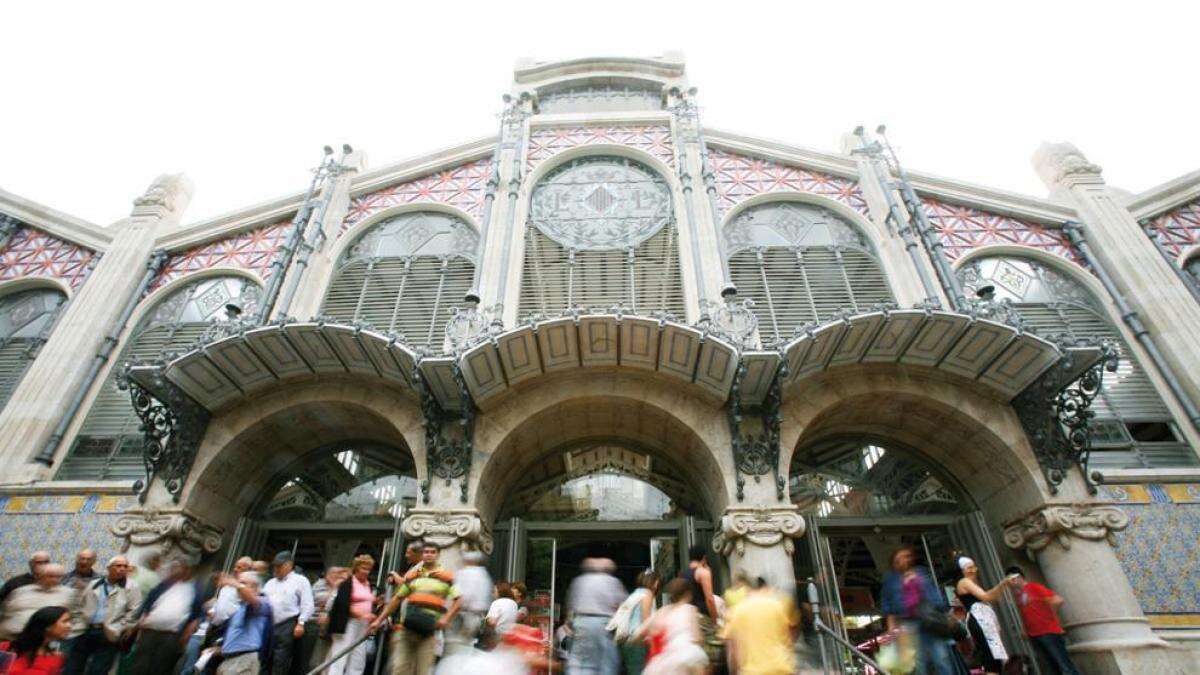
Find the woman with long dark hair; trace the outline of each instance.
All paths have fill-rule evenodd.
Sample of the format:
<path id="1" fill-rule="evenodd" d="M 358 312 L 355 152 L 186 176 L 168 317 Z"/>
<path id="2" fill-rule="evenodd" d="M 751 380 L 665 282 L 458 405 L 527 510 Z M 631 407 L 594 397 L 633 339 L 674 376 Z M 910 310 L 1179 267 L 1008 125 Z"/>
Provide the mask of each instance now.
<path id="1" fill-rule="evenodd" d="M 62 672 L 66 656 L 52 648 L 52 643 L 64 640 L 71 631 L 70 616 L 67 608 L 59 606 L 51 606 L 39 609 L 32 615 L 19 635 L 9 643 L 0 644 L 0 650 L 14 653 L 16 658 L 9 668 L 8 675 L 57 675 Z"/>

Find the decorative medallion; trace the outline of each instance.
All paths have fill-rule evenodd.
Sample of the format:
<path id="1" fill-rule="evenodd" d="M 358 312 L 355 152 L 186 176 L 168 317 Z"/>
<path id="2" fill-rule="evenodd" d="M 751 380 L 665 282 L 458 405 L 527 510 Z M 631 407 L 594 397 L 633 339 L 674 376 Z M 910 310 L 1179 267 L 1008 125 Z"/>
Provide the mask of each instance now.
<path id="1" fill-rule="evenodd" d="M 565 248 L 577 250 L 624 250 L 635 248 L 655 234 L 672 219 L 672 202 L 670 190 L 663 179 L 647 168 L 630 160 L 608 157 L 580 159 L 560 167 L 545 177 L 533 191 L 531 203 L 531 221 L 540 231 Z"/>

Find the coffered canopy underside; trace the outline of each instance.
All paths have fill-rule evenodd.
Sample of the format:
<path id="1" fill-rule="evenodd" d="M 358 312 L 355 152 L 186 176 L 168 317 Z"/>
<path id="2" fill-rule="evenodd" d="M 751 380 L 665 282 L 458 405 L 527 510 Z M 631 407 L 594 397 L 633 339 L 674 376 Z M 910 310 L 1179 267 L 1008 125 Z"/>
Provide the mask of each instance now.
<path id="1" fill-rule="evenodd" d="M 741 364 L 746 369 L 739 384 L 743 403 L 761 404 L 785 361 L 784 388 L 825 371 L 857 364 L 894 364 L 937 371 L 970 381 L 1007 403 L 1065 355 L 1056 345 L 1004 325 L 964 315 L 930 310 L 873 311 L 829 322 L 792 340 L 782 351 L 738 351 L 728 343 L 693 326 L 648 317 L 612 314 L 588 314 L 552 319 L 510 329 L 457 355 L 423 357 L 394 337 L 339 323 L 301 322 L 259 327 L 204 345 L 161 366 L 135 366 L 130 377 L 154 391 L 153 370 L 163 367 L 165 377 L 211 412 L 292 379 L 348 373 L 378 380 L 419 395 L 419 377 L 444 410 L 460 409 L 466 400 L 464 386 L 474 404 L 486 411 L 517 385 L 545 375 L 585 369 L 618 368 L 640 371 L 674 380 L 701 398 L 720 404 L 728 398 Z M 1099 349 L 1083 349 L 1073 360 L 1081 370 L 1097 360 Z"/>

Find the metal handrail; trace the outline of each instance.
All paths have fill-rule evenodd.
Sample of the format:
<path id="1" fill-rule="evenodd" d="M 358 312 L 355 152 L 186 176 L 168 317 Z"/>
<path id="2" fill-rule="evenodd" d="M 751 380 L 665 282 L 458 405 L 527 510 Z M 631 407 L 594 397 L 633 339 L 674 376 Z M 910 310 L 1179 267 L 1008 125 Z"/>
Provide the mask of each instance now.
<path id="1" fill-rule="evenodd" d="M 850 642 L 844 638 L 835 630 L 825 624 L 820 617 L 820 607 L 819 592 L 815 582 L 809 582 L 807 589 L 808 598 L 813 610 L 814 627 L 818 630 L 822 631 L 851 652 L 854 657 L 883 675 L 889 675 L 885 669 Z"/>
<path id="2" fill-rule="evenodd" d="M 315 668 L 307 672 L 306 675 L 316 675 L 327 668 L 334 663 L 347 656 L 356 648 L 361 644 L 369 639 L 376 638 L 379 634 L 375 632 L 368 632 L 359 639 Z"/>

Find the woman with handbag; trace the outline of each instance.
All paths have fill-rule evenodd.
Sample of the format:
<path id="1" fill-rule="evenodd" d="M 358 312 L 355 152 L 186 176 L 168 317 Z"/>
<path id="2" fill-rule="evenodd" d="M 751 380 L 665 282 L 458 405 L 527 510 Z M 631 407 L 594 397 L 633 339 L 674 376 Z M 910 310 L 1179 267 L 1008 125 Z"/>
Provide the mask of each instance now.
<path id="1" fill-rule="evenodd" d="M 960 556 L 956 561 L 962 577 L 956 584 L 956 594 L 968 613 L 967 625 L 974 645 L 973 662 L 979 664 L 988 675 L 999 675 L 1008 656 L 1000 635 L 999 620 L 992 606 L 1002 597 L 1003 589 L 1009 584 L 1008 579 L 1003 579 L 991 589 L 985 589 L 980 585 L 978 577 L 979 573 L 978 567 L 970 557 Z"/>
<path id="2" fill-rule="evenodd" d="M 654 601 L 659 589 L 661 581 L 658 573 L 652 569 L 648 569 L 639 574 L 637 581 L 638 586 L 621 605 L 607 627 L 614 633 L 626 675 L 641 675 L 646 663 L 648 647 L 643 642 L 631 638 L 650 617 L 654 609 Z"/>
<path id="3" fill-rule="evenodd" d="M 915 642 L 917 668 L 915 672 L 921 675 L 954 675 L 957 671 L 950 650 L 949 640 L 961 629 L 961 623 L 949 614 L 946 601 L 925 568 L 916 565 L 916 552 L 913 547 L 906 545 L 895 550 L 891 557 L 892 570 L 883 579 L 881 608 L 886 617 L 889 630 L 898 631 L 901 646 Z"/>
<path id="4" fill-rule="evenodd" d="M 361 555 L 354 558 L 350 570 L 350 578 L 339 584 L 328 617 L 328 632 L 333 637 L 329 651 L 331 656 L 337 655 L 358 641 L 369 632 L 376 617 L 373 611 L 375 596 L 370 584 L 370 575 L 374 567 L 374 559 L 369 555 Z M 326 671 L 328 675 L 362 675 L 366 665 L 367 642 L 363 641 L 353 648 L 349 655 L 334 662 Z"/>

